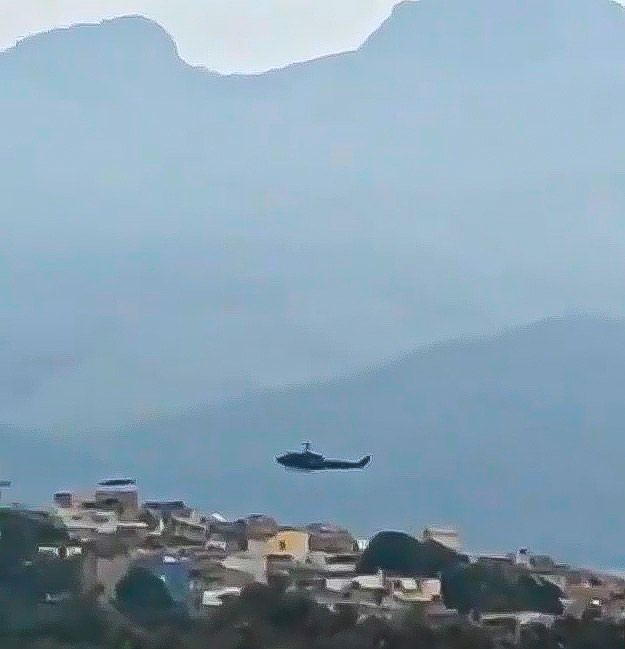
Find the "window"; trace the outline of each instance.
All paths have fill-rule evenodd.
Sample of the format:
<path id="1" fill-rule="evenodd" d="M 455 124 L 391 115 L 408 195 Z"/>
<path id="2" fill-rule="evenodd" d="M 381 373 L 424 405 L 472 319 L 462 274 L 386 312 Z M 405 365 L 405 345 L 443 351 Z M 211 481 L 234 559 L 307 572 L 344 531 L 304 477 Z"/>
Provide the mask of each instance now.
<path id="1" fill-rule="evenodd" d="M 53 546 L 38 546 L 38 554 L 46 556 L 59 557 L 60 555 L 60 548 Z"/>
<path id="2" fill-rule="evenodd" d="M 326 562 L 328 565 L 345 564 L 355 564 L 357 559 L 352 555 L 348 555 L 342 554 L 344 555 L 336 555 L 327 557 Z"/>

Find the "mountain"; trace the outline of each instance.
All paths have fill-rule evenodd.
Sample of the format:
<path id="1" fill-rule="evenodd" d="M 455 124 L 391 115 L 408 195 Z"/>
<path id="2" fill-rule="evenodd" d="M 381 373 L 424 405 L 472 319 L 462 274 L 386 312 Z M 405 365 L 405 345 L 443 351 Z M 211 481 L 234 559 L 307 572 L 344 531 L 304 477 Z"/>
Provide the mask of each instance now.
<path id="1" fill-rule="evenodd" d="M 61 30 L 26 39 L 0 55 L 1 195 L 0 275 L 3 285 L 0 402 L 2 420 L 15 426 L 86 434 L 259 389 L 345 375 L 436 340 L 495 331 L 501 327 L 579 308 L 623 316 L 625 132 L 621 107 L 625 99 L 625 10 L 608 0 L 425 0 L 403 4 L 358 50 L 254 76 L 223 76 L 182 63 L 171 38 L 155 23 L 135 16 Z"/>
<path id="2" fill-rule="evenodd" d="M 426 347 L 382 366 L 343 379 L 250 394 L 231 401 L 137 424 L 112 437 L 78 441 L 0 427 L 2 476 L 15 482 L 10 497 L 44 503 L 54 489 L 88 486 L 104 476 L 131 475 L 137 478 L 144 498 L 184 498 L 196 506 L 233 516 L 264 511 L 292 524 L 331 519 L 349 526 L 362 535 L 385 529 L 400 529 L 416 533 L 429 524 L 455 525 L 462 531 L 467 548 L 474 551 L 502 551 L 524 545 L 579 564 L 613 568 L 622 566 L 621 541 L 625 526 L 617 515 L 622 501 L 622 459 L 625 455 L 623 387 L 625 383 L 625 321 L 580 315 L 549 319 L 492 336 L 446 342 Z M 374 455 L 366 471 L 311 474 L 288 473 L 274 462 L 274 456 L 305 439 L 310 439 L 316 449 L 334 457 L 357 457 L 366 452 Z"/>
<path id="3" fill-rule="evenodd" d="M 295 523 L 333 519 L 363 534 L 386 528 L 418 532 L 428 524 L 457 525 L 473 551 L 498 551 L 525 546 L 583 564 L 617 567 L 622 563 L 621 542 L 625 525 L 615 513 L 621 509 L 625 408 L 621 393 L 625 380 L 625 321 L 580 315 L 549 319 L 489 337 L 452 341 L 426 347 L 386 365 L 339 380 L 249 395 L 226 403 L 136 425 L 104 444 L 98 455 L 121 472 L 137 475 L 143 489 L 167 498 L 184 497 L 205 508 L 235 515 L 259 510 Z M 372 464 L 362 472 L 297 474 L 286 472 L 273 461 L 277 454 L 298 447 L 301 440 L 311 440 L 315 448 L 331 457 L 357 457 L 372 452 Z"/>

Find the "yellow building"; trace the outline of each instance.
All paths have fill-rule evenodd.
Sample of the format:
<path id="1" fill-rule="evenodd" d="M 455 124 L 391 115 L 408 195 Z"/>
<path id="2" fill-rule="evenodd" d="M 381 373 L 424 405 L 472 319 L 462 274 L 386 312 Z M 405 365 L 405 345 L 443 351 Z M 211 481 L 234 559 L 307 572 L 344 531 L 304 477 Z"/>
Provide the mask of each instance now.
<path id="1" fill-rule="evenodd" d="M 305 559 L 309 550 L 309 533 L 305 531 L 290 529 L 282 530 L 267 540 L 265 549 L 266 555 L 290 557 L 297 561 L 301 561 Z"/>

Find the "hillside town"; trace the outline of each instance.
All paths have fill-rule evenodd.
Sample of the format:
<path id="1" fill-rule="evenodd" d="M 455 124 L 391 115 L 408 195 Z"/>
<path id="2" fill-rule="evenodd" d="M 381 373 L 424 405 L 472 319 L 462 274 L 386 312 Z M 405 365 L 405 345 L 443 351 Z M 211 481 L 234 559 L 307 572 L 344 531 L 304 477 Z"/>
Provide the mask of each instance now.
<path id="1" fill-rule="evenodd" d="M 619 628 L 625 621 L 625 579 L 579 569 L 523 548 L 494 555 L 475 554 L 464 548 L 459 531 L 425 526 L 419 538 L 395 530 L 381 531 L 370 538 L 358 538 L 336 523 L 315 522 L 295 527 L 256 512 L 230 521 L 218 513 L 199 512 L 181 500 L 142 500 L 135 480 L 103 480 L 92 489 L 80 492 L 58 491 L 52 495 L 50 507 L 37 509 L 6 503 L 0 508 L 0 594 L 3 613 L 0 620 L 6 634 L 30 633 L 51 624 L 58 624 L 86 598 L 119 622 L 119 632 L 137 637 L 162 623 L 207 624 L 222 610 L 259 587 L 306 600 L 335 615 L 348 615 L 357 623 L 372 619 L 388 625 L 416 615 L 424 628 L 441 629 L 469 624 L 518 646 L 528 629 L 549 629 L 560 620 L 594 620 Z"/>

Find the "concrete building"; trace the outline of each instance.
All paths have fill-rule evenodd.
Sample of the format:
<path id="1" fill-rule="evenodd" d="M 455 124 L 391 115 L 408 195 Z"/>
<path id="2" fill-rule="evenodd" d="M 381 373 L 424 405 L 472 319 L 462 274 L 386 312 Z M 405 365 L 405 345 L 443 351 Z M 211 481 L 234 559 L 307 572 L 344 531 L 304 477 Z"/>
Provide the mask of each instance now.
<path id="1" fill-rule="evenodd" d="M 79 542 L 100 541 L 104 538 L 118 537 L 126 540 L 132 545 L 141 543 L 146 536 L 149 528 L 145 522 L 137 521 L 120 520 L 119 514 L 113 511 L 85 509 L 74 507 L 70 508 L 64 507 L 54 507 L 49 514 L 66 528 L 71 538 Z"/>
<path id="2" fill-rule="evenodd" d="M 95 500 L 95 489 L 67 489 L 58 491 L 53 494 L 53 506 L 58 509 L 98 509 Z"/>
<path id="3" fill-rule="evenodd" d="M 224 568 L 251 576 L 252 580 L 261 583 L 267 583 L 267 560 L 265 555 L 251 554 L 247 551 L 243 551 L 230 554 L 220 562 Z"/>
<path id="4" fill-rule="evenodd" d="M 245 522 L 241 520 L 236 522 L 220 521 L 209 517 L 209 541 L 214 540 L 220 547 L 224 546 L 223 551 L 229 554 L 235 552 L 239 552 L 245 550 L 248 542 L 247 535 L 247 528 Z"/>
<path id="5" fill-rule="evenodd" d="M 53 501 L 56 507 L 69 509 L 74 507 L 75 503 L 74 500 L 74 496 L 73 492 L 69 491 L 57 491 L 53 497 Z"/>
<path id="6" fill-rule="evenodd" d="M 164 536 L 172 541 L 202 545 L 205 544 L 208 538 L 208 528 L 206 524 L 201 522 L 199 515 L 194 515 L 187 517 L 172 515 L 169 519 L 165 527 Z"/>
<path id="7" fill-rule="evenodd" d="M 261 514 L 252 514 L 243 520 L 245 526 L 247 539 L 253 541 L 265 541 L 279 532 L 279 526 L 276 520 L 271 517 Z"/>
<path id="8" fill-rule="evenodd" d="M 304 561 L 308 555 L 310 534 L 307 531 L 295 529 L 281 529 L 274 535 L 267 540 L 264 551 L 266 555 L 279 556 L 287 556 L 296 561 Z"/>
<path id="9" fill-rule="evenodd" d="M 531 611 L 524 612 L 494 613 L 488 613 L 481 616 L 480 624 L 491 631 L 497 640 L 497 644 L 505 642 L 509 646 L 521 646 L 524 636 L 524 631 L 529 625 L 538 624 L 548 628 L 552 626 L 555 620 L 555 616 L 545 614 Z"/>
<path id="10" fill-rule="evenodd" d="M 325 587 L 329 592 L 342 593 L 348 599 L 352 599 L 357 593 L 362 600 L 363 594 L 368 594 L 373 602 L 381 602 L 385 599 L 389 599 L 399 603 L 410 604 L 435 602 L 441 600 L 441 584 L 440 579 L 388 576 L 381 572 L 374 575 L 361 575 L 349 577 L 335 577 L 327 578 L 324 583 Z"/>
<path id="11" fill-rule="evenodd" d="M 369 544 L 369 539 L 367 538 L 358 538 L 356 541 L 356 547 L 357 551 L 361 553 L 363 552 L 368 548 Z"/>
<path id="12" fill-rule="evenodd" d="M 422 541 L 433 541 L 456 552 L 459 552 L 461 548 L 461 540 L 459 532 L 457 530 L 449 528 L 428 527 L 423 530 L 422 537 Z"/>
<path id="13" fill-rule="evenodd" d="M 138 490 L 134 480 L 106 480 L 100 483 L 96 489 L 95 494 L 95 503 L 97 508 L 113 510 L 117 511 L 122 519 L 127 520 L 136 519 L 139 513 L 139 499 Z"/>
<path id="14" fill-rule="evenodd" d="M 311 594 L 317 602 L 335 610 L 344 606 L 349 606 L 355 610 L 360 619 L 371 616 L 389 619 L 395 618 L 400 619 L 408 610 L 418 608 L 428 620 L 432 614 L 437 620 L 436 624 L 442 625 L 450 617 L 457 622 L 457 612 L 446 609 L 440 597 L 440 581 L 437 579 L 390 577 L 381 572 L 377 574 L 325 579 L 321 588 L 312 589 Z"/>
<path id="15" fill-rule="evenodd" d="M 354 552 L 357 547 L 356 540 L 348 530 L 332 523 L 314 523 L 307 526 L 306 529 L 310 535 L 309 544 L 310 551 L 318 551 L 330 554 L 345 554 Z"/>
<path id="16" fill-rule="evenodd" d="M 104 596 L 108 601 L 114 594 L 114 588 L 117 583 L 126 573 L 130 564 L 131 560 L 126 554 L 118 554 L 110 557 L 98 557 L 96 567 L 97 583 L 101 584 L 104 590 Z"/>
<path id="17" fill-rule="evenodd" d="M 192 513 L 192 509 L 187 506 L 183 500 L 170 500 L 168 501 L 148 501 L 144 502 L 142 508 L 151 514 L 156 518 L 162 519 L 166 522 L 172 515 L 184 517 L 189 517 Z"/>
<path id="18" fill-rule="evenodd" d="M 81 541 L 97 540 L 103 536 L 119 536 L 139 543 L 147 533 L 148 525 L 139 519 L 138 491 L 134 480 L 113 480 L 101 482 L 94 491 L 62 490 L 56 492 L 53 497 L 53 505 L 50 512 L 52 517 L 63 525 L 72 537 Z"/>
<path id="19" fill-rule="evenodd" d="M 309 552 L 305 562 L 307 568 L 314 571 L 323 576 L 344 576 L 348 577 L 356 573 L 356 567 L 359 555 L 355 553 L 335 554 L 331 554 L 324 552 L 313 551 Z"/>
<path id="20" fill-rule="evenodd" d="M 441 583 L 439 579 L 429 578 L 392 578 L 385 581 L 390 597 L 398 601 L 408 603 L 423 603 L 435 601 L 441 599 Z"/>
<path id="21" fill-rule="evenodd" d="M 119 521 L 116 512 L 84 509 L 64 504 L 63 506 L 52 508 L 51 515 L 65 527 L 72 538 L 83 542 L 94 540 L 100 534 L 114 534 L 117 530 L 117 525 Z"/>
<path id="22" fill-rule="evenodd" d="M 512 566 L 516 565 L 516 557 L 514 553 L 479 553 L 477 554 L 471 554 L 467 555 L 470 562 L 489 566 Z"/>
<path id="23" fill-rule="evenodd" d="M 240 596 L 241 592 L 241 587 L 224 587 L 222 588 L 215 588 L 202 591 L 201 606 L 204 608 L 216 608 L 222 606 L 224 603 Z"/>

